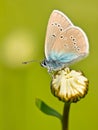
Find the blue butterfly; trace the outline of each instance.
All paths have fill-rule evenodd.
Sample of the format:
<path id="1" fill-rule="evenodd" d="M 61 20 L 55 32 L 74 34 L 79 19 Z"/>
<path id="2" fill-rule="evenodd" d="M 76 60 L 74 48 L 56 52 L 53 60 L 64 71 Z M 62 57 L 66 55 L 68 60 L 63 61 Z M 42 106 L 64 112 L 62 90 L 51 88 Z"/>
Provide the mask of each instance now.
<path id="1" fill-rule="evenodd" d="M 42 66 L 47 68 L 49 72 L 54 71 L 56 71 L 68 66 L 73 63 L 82 59 L 88 55 L 89 51 L 89 47 L 88 40 L 86 35 L 83 31 L 83 30 L 78 27 L 74 26 L 73 24 L 66 15 L 61 12 L 57 10 L 54 10 L 50 16 L 50 17 L 47 28 L 45 43 L 45 56 L 46 58 L 41 63 Z"/>

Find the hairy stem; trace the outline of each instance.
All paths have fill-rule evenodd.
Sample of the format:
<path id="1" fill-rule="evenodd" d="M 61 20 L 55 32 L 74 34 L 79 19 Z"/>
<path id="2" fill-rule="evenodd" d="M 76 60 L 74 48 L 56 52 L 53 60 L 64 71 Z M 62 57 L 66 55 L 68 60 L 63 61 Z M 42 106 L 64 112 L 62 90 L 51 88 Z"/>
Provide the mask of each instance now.
<path id="1" fill-rule="evenodd" d="M 62 130 L 68 130 L 68 123 L 69 115 L 70 103 L 65 103 L 64 106 L 63 114 L 62 125 Z"/>

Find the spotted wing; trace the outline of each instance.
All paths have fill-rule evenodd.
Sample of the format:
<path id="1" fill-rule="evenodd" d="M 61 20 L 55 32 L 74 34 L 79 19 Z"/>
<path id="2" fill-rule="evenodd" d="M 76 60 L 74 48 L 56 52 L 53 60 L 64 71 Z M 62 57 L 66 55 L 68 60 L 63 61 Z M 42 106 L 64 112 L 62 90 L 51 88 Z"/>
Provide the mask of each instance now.
<path id="1" fill-rule="evenodd" d="M 61 12 L 57 10 L 54 10 L 50 16 L 50 18 L 48 23 L 46 35 L 45 44 L 45 53 L 46 59 L 48 59 L 49 53 L 50 53 L 52 48 L 53 48 L 55 42 L 55 45 L 57 43 L 54 41 L 56 41 L 59 35 L 66 29 L 71 26 L 73 26 L 72 22 L 70 21 L 66 15 Z"/>
<path id="2" fill-rule="evenodd" d="M 66 30 L 59 34 L 54 43 L 48 56 L 49 60 L 55 60 L 59 62 L 66 63 L 64 64 L 69 64 L 70 62 L 74 62 L 83 58 L 88 55 L 89 51 L 89 47 L 88 40 L 86 35 L 83 31 L 83 30 L 78 27 L 74 26 L 72 26 L 66 29 Z"/>

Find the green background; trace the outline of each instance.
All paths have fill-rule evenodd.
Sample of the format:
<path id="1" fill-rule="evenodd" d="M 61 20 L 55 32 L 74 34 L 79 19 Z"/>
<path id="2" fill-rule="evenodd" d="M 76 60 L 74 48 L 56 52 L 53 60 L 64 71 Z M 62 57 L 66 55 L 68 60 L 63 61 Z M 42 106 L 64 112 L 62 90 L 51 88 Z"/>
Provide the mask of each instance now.
<path id="1" fill-rule="evenodd" d="M 82 28 L 86 33 L 88 37 L 90 45 L 90 53 L 88 57 L 84 60 L 70 67 L 77 70 L 82 70 L 89 80 L 89 91 L 86 97 L 79 102 L 71 105 L 70 113 L 69 128 L 71 130 L 98 130 L 98 100 L 97 102 L 98 96 L 98 84 L 97 86 L 98 78 L 98 18 L 98 1 L 96 0 L 40 0 L 13 0 L 2 0 L 0 3 L 0 130 L 46 130 L 61 130 L 61 125 L 58 119 L 46 115 L 39 111 L 35 105 L 35 99 L 40 98 L 46 102 L 46 103 L 62 113 L 63 109 L 63 102 L 61 102 L 51 94 L 50 87 L 50 83 L 51 79 L 46 69 L 42 68 L 39 63 L 35 63 L 27 65 L 22 65 L 22 61 L 26 61 L 34 59 L 43 60 L 44 58 L 44 42 L 47 24 L 50 14 L 54 9 L 60 10 L 66 14 L 72 21 L 76 25 Z"/>

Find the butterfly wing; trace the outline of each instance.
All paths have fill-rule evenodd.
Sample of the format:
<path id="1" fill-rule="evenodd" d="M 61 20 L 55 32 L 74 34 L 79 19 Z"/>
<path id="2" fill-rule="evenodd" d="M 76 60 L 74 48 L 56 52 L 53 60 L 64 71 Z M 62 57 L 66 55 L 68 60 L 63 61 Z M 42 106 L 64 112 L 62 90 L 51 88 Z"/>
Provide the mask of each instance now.
<path id="1" fill-rule="evenodd" d="M 45 44 L 45 55 L 47 60 L 48 58 L 48 56 L 50 52 L 52 47 L 53 47 L 55 41 L 60 33 L 61 33 L 67 28 L 74 25 L 72 23 L 68 18 L 68 17 L 61 12 L 57 10 L 54 10 L 50 16 L 49 22 L 48 23 L 46 35 Z"/>
<path id="2" fill-rule="evenodd" d="M 54 43 L 51 49 L 51 50 L 48 55 L 50 61 L 51 60 L 55 60 L 62 63 L 65 63 L 65 65 L 76 61 L 81 59 L 85 57 L 89 52 L 89 47 L 88 40 L 86 35 L 83 31 L 83 30 L 78 27 L 74 26 L 72 26 L 66 29 L 66 30 L 59 34 Z"/>

